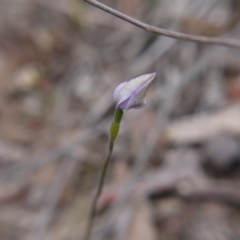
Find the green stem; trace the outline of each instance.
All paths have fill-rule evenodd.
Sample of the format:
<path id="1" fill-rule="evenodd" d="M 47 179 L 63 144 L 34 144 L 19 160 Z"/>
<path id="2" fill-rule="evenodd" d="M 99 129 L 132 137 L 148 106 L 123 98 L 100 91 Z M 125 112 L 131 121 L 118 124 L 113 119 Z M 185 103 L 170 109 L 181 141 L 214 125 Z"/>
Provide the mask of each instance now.
<path id="1" fill-rule="evenodd" d="M 105 162 L 102 169 L 100 180 L 97 191 L 92 203 L 91 209 L 88 220 L 84 240 L 89 240 L 90 238 L 91 233 L 94 221 L 94 218 L 96 213 L 97 203 L 100 195 L 101 195 L 105 180 L 107 171 L 111 158 L 115 140 L 118 134 L 119 129 L 121 120 L 122 118 L 123 112 L 121 109 L 117 109 L 115 110 L 114 119 L 110 127 L 110 131 L 109 144 L 108 154 L 106 158 Z"/>
<path id="2" fill-rule="evenodd" d="M 97 203 L 99 197 L 102 191 L 106 174 L 111 157 L 112 153 L 112 148 L 109 148 L 109 151 L 105 162 L 103 167 L 101 175 L 100 180 L 98 187 L 97 192 L 93 200 L 91 209 L 88 221 L 87 226 L 86 234 L 84 239 L 87 240 L 89 240 L 92 229 L 93 224 L 96 211 Z"/>
<path id="3" fill-rule="evenodd" d="M 114 121 L 119 124 L 120 124 L 121 120 L 122 120 L 123 112 L 121 109 L 116 109 L 115 112 L 114 117 Z"/>

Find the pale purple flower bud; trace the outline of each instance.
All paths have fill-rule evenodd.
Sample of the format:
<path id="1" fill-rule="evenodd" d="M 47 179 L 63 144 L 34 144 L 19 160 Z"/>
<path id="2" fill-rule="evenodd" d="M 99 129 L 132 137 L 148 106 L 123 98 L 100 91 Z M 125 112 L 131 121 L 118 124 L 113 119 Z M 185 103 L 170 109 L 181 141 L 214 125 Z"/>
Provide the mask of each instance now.
<path id="1" fill-rule="evenodd" d="M 154 79 L 156 75 L 155 71 L 154 73 L 146 74 L 132 79 L 126 82 L 124 82 L 117 86 L 117 87 L 114 92 L 114 100 L 116 103 L 116 108 L 119 108 L 125 111 L 132 108 L 141 108 L 145 106 L 146 102 L 146 93 L 150 85 Z"/>

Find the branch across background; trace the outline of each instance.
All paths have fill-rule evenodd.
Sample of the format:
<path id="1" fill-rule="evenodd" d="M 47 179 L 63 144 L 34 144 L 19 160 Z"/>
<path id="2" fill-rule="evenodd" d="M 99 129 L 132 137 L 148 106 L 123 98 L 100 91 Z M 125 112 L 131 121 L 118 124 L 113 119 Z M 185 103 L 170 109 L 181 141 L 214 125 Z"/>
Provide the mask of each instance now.
<path id="1" fill-rule="evenodd" d="M 225 46 L 233 48 L 237 48 L 240 49 L 240 40 L 226 38 L 210 37 L 194 35 L 182 33 L 177 32 L 164 29 L 149 25 L 122 13 L 106 5 L 95 0 L 83 0 L 86 2 L 92 5 L 121 19 L 130 23 L 151 33 L 157 34 L 181 40 L 207 44 L 212 44 Z"/>

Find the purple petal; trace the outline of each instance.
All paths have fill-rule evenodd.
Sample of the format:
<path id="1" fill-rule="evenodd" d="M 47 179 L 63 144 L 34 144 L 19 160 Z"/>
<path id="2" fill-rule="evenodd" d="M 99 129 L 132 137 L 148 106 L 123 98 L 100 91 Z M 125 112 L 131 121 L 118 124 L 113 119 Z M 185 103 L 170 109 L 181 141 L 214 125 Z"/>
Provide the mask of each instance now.
<path id="1" fill-rule="evenodd" d="M 156 75 L 156 72 L 151 73 L 147 74 L 146 74 L 133 78 L 126 82 L 129 82 L 136 79 L 137 78 L 144 77 L 148 76 L 149 77 L 145 80 L 147 81 L 151 79 L 154 79 Z"/>
<path id="2" fill-rule="evenodd" d="M 130 97 L 126 98 L 118 103 L 116 106 L 116 108 L 121 108 L 119 109 L 125 110 L 127 108 L 129 100 L 130 100 Z"/>
<path id="3" fill-rule="evenodd" d="M 135 96 L 132 96 L 128 101 L 128 103 L 125 109 L 125 111 L 126 111 L 132 108 L 139 109 L 143 108 L 146 104 L 146 97 L 144 98 L 142 102 L 134 103 L 135 99 Z"/>
<path id="4" fill-rule="evenodd" d="M 130 109 L 131 108 L 137 108 L 145 105 L 146 103 L 146 98 L 143 99 L 145 100 L 141 103 L 139 103 L 135 104 L 134 101 L 136 100 L 136 96 L 142 89 L 146 87 L 146 85 L 149 85 L 150 87 L 149 81 L 151 81 L 155 78 L 156 74 L 155 72 L 151 74 L 147 74 L 149 75 L 149 78 L 145 81 L 132 92 L 129 100 L 128 103 L 126 110 Z M 149 88 L 146 88 L 146 92 L 147 90 Z"/>
<path id="5" fill-rule="evenodd" d="M 122 89 L 124 86 L 124 84 L 125 86 L 127 82 L 122 82 L 124 83 L 119 84 L 116 88 L 113 95 L 114 101 L 117 102 L 118 100 L 119 94 Z"/>
<path id="6" fill-rule="evenodd" d="M 145 95 L 148 89 L 148 88 L 155 77 L 157 73 L 152 73 L 150 74 L 146 74 L 139 77 L 134 78 L 126 82 L 121 83 L 115 90 L 114 93 L 114 101 L 117 103 L 116 108 L 120 108 L 125 111 L 126 111 L 131 108 L 141 108 L 146 104 L 146 100 Z M 124 87 L 130 87 L 126 86 L 128 84 L 134 80 L 137 82 L 143 82 L 139 85 L 135 84 L 135 87 L 132 87 L 131 91 L 126 91 L 124 94 L 122 91 Z M 142 80 L 137 78 L 143 78 Z M 141 81 L 143 80 L 144 82 Z"/>
<path id="7" fill-rule="evenodd" d="M 141 90 L 147 83 L 148 85 L 148 82 L 154 79 L 156 75 L 155 71 L 154 73 L 150 74 L 146 74 L 149 75 L 149 78 L 145 79 L 147 80 L 143 82 L 140 86 L 135 89 L 137 90 L 134 90 L 133 95 L 135 92 L 135 94 Z"/>

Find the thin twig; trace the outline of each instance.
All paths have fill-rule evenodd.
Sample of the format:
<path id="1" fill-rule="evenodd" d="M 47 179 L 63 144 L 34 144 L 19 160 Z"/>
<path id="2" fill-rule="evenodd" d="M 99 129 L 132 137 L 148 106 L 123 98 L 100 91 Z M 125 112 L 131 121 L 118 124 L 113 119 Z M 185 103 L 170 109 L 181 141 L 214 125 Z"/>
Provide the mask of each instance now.
<path id="1" fill-rule="evenodd" d="M 175 38 L 181 40 L 190 41 L 207 44 L 213 44 L 226 46 L 234 48 L 239 48 L 240 50 L 240 42 L 239 40 L 226 38 L 225 39 L 221 38 L 213 37 L 200 36 L 182 33 L 177 32 L 164 29 L 153 26 L 142 22 L 129 16 L 122 13 L 114 9 L 107 6 L 106 5 L 95 0 L 84 0 L 84 1 L 117 17 L 147 31 L 151 33 L 163 35 L 167 37 Z"/>

